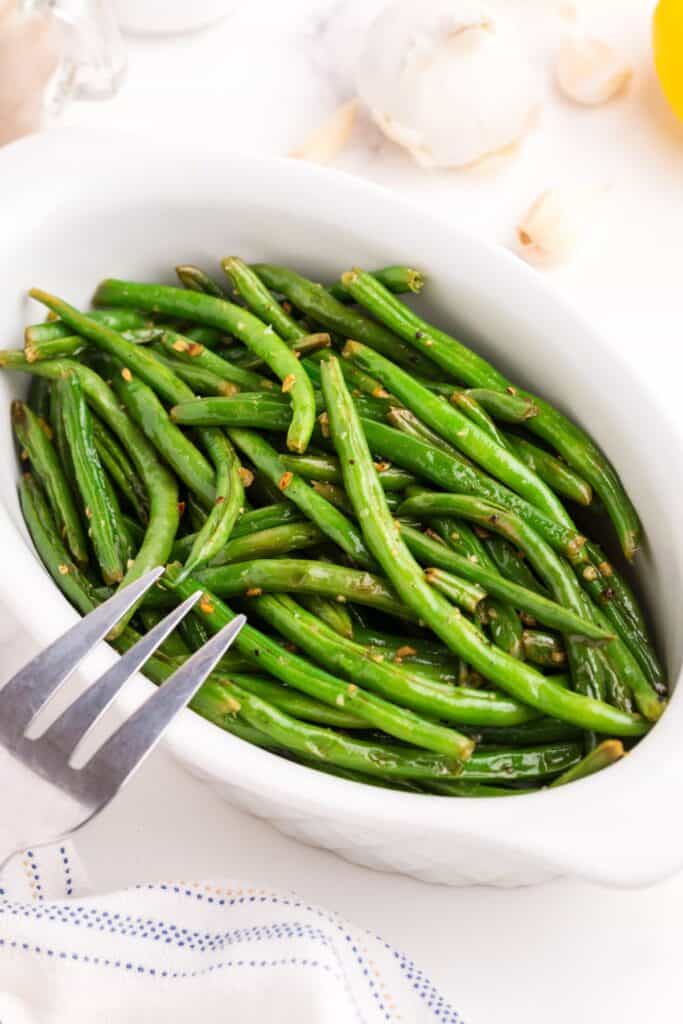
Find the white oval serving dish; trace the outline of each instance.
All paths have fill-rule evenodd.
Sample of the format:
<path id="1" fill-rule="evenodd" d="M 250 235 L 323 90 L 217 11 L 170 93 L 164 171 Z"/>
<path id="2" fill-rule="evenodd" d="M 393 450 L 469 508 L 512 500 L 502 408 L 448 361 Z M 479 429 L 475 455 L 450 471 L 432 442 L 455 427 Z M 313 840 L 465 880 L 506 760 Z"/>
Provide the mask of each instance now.
<path id="1" fill-rule="evenodd" d="M 46 288 L 85 306 L 98 279 L 107 276 L 173 281 L 173 264 L 190 261 L 210 268 L 228 253 L 290 264 L 321 279 L 352 266 L 407 262 L 425 270 L 430 280 L 420 307 L 477 347 L 521 383 L 538 390 L 586 426 L 616 464 L 643 517 L 647 541 L 637 563 L 672 679 L 677 679 L 682 661 L 683 549 L 678 500 L 683 472 L 680 434 L 616 353 L 532 271 L 510 254 L 462 234 L 450 224 L 375 186 L 304 163 L 235 155 L 136 138 L 62 132 L 23 141 L 0 153 L 1 347 L 20 345 L 22 328 L 45 312 L 24 297 L 31 284 Z M 683 864 L 683 830 L 679 811 L 683 794 L 683 698 L 676 692 L 662 721 L 624 761 L 593 778 L 559 789 L 506 800 L 448 799 L 367 788 L 298 766 L 238 741 L 187 710 L 174 725 L 167 740 L 178 759 L 226 800 L 270 821 L 281 831 L 362 864 L 447 884 L 528 884 L 563 873 L 613 885 L 640 886 L 667 876 Z M 9 400 L 27 389 L 27 378 L 2 372 L 0 382 L 0 546 L 0 601 L 45 645 L 75 621 L 76 615 L 37 561 L 23 525 L 16 496 L 17 460 L 10 429 Z M 121 697 L 123 707 L 138 703 L 153 687 L 139 675 Z M 87 663 L 90 679 L 117 656 L 104 646 Z"/>

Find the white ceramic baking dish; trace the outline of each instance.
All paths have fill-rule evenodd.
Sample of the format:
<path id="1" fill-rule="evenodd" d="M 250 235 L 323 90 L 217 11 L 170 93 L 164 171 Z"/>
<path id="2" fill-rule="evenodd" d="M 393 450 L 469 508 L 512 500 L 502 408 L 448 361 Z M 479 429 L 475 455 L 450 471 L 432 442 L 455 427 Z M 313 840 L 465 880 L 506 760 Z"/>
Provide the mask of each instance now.
<path id="1" fill-rule="evenodd" d="M 639 577 L 659 627 L 659 640 L 674 682 L 682 666 L 683 540 L 679 526 L 679 496 L 683 470 L 678 432 L 614 351 L 535 274 L 507 253 L 462 234 L 449 223 L 369 184 L 305 164 L 191 149 L 174 142 L 159 146 L 139 139 L 64 133 L 21 142 L 0 153 L 1 346 L 20 345 L 22 326 L 44 313 L 24 298 L 30 285 L 43 286 L 78 304 L 87 304 L 95 283 L 104 276 L 173 281 L 173 264 L 190 261 L 210 268 L 226 253 L 287 263 L 322 279 L 350 266 L 408 262 L 426 270 L 430 281 L 420 306 L 495 361 L 516 380 L 542 393 L 588 428 L 616 464 L 643 517 L 648 542 L 638 557 Z M 526 884 L 564 873 L 610 884 L 637 886 L 665 877 L 683 863 L 683 834 L 680 810 L 683 791 L 683 700 L 676 692 L 663 719 L 628 758 L 602 774 L 561 789 L 507 800 L 450 799 L 406 794 L 357 785 L 291 764 L 224 734 L 189 711 L 180 716 L 167 740 L 179 759 L 226 800 L 272 822 L 279 830 L 363 864 L 443 883 Z M 38 563 L 23 526 L 16 496 L 17 462 L 7 413 L 11 396 L 26 392 L 26 378 L 0 373 L 0 601 L 45 644 L 75 621 L 75 614 Z M 139 702 L 152 685 L 139 676 L 122 695 L 123 706 Z M 104 646 L 87 664 L 91 678 L 116 656 Z"/>

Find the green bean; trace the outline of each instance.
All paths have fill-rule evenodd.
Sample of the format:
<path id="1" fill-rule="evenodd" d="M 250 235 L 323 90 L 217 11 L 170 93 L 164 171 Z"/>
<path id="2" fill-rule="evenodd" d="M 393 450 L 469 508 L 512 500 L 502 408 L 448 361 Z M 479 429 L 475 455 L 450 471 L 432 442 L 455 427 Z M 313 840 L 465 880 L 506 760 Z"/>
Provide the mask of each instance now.
<path id="1" fill-rule="evenodd" d="M 398 430 L 447 454 L 465 466 L 475 468 L 473 463 L 441 436 L 430 428 L 411 411 L 401 407 L 392 407 L 387 414 L 386 418 L 389 423 Z M 342 361 L 342 365 L 347 361 Z"/>
<path id="2" fill-rule="evenodd" d="M 572 523 L 558 498 L 544 483 L 510 452 L 500 446 L 487 434 L 443 398 L 434 394 L 415 382 L 411 375 L 371 349 L 352 340 L 345 344 L 343 355 L 375 376 L 413 412 L 454 446 L 553 520 L 571 529 Z"/>
<path id="3" fill-rule="evenodd" d="M 184 659 L 191 653 L 191 649 L 185 642 L 177 629 L 170 633 L 158 648 L 159 652 L 169 657 Z M 164 611 L 142 606 L 137 611 L 136 616 L 144 628 L 145 632 L 149 631 L 161 621 L 164 616 Z"/>
<path id="4" fill-rule="evenodd" d="M 511 433 L 505 433 L 504 437 L 508 445 L 522 461 L 541 477 L 555 492 L 583 506 L 589 506 L 592 501 L 592 487 L 577 472 L 552 454 Z"/>
<path id="5" fill-rule="evenodd" d="M 244 512 L 236 524 L 232 536 L 231 540 L 278 526 L 300 521 L 300 511 L 288 502 L 280 502 Z"/>
<path id="6" fill-rule="evenodd" d="M 567 657 L 565 647 L 558 636 L 538 630 L 525 629 L 522 635 L 522 641 L 524 653 L 527 659 L 537 665 L 554 668 L 564 666 Z"/>
<path id="7" fill-rule="evenodd" d="M 458 514 L 472 518 L 479 523 L 504 534 L 525 550 L 535 568 L 558 601 L 582 615 L 586 614 L 586 605 L 569 569 L 535 531 L 519 518 L 485 502 L 470 497 L 453 495 L 449 507 Z M 657 721 L 665 706 L 659 699 L 627 647 L 618 639 L 613 639 L 603 653 L 610 659 L 620 678 L 631 690 L 641 713 L 650 721 Z M 583 644 L 577 651 L 577 640 L 570 632 L 567 636 L 568 652 L 577 688 L 596 689 L 606 687 L 605 668 L 600 652 L 589 651 Z M 609 628 L 609 621 L 597 607 L 591 607 L 593 618 L 602 628 Z M 403 507 L 407 512 L 417 502 L 423 499 L 423 494 L 407 501 Z"/>
<path id="8" fill-rule="evenodd" d="M 430 583 L 436 586 L 448 581 L 448 574 L 452 573 L 481 585 L 488 593 L 533 616 L 548 627 L 582 636 L 599 644 L 608 643 L 612 635 L 603 625 L 598 625 L 586 616 L 581 616 L 539 593 L 522 587 L 481 564 L 461 555 L 406 524 L 400 523 L 401 536 L 409 549 L 418 561 L 428 566 L 426 573 Z"/>
<path id="9" fill-rule="evenodd" d="M 120 407 L 113 392 L 97 374 L 84 365 L 66 359 L 34 364 L 28 363 L 22 352 L 0 352 L 0 366 L 56 380 L 71 371 L 77 374 L 89 403 L 118 437 L 132 458 L 147 489 L 150 507 L 150 514 L 143 543 L 126 573 L 121 586 L 135 580 L 155 566 L 162 565 L 167 561 L 178 526 L 179 517 L 176 481 L 159 461 L 153 448 Z M 133 609 L 111 630 L 110 639 L 120 635 L 132 614 Z"/>
<path id="10" fill-rule="evenodd" d="M 11 407 L 11 413 L 13 428 L 18 440 L 31 464 L 33 471 L 45 490 L 61 536 L 65 539 L 74 558 L 81 565 L 87 564 L 88 558 L 87 542 L 76 505 L 68 482 L 49 436 L 50 428 L 44 421 L 38 419 L 28 406 L 15 400 Z"/>
<path id="11" fill-rule="evenodd" d="M 629 614 L 630 609 L 638 609 L 635 599 L 621 576 L 615 572 L 599 547 L 588 541 L 585 549 L 592 559 L 588 565 L 575 570 L 581 584 L 591 596 L 613 630 L 628 649 L 639 666 L 640 671 L 658 693 L 664 695 L 668 692 L 665 677 L 660 661 L 650 642 L 642 617 L 636 622 L 636 616 Z"/>
<path id="12" fill-rule="evenodd" d="M 474 388 L 467 391 L 467 395 L 476 401 L 495 420 L 500 420 L 507 423 L 523 423 L 537 415 L 539 411 L 533 400 L 507 391 L 494 390 L 486 388 Z"/>
<path id="13" fill-rule="evenodd" d="M 370 568 L 373 563 L 360 534 L 355 525 L 316 492 L 301 478 L 285 468 L 275 450 L 258 434 L 243 429 L 231 429 L 229 434 L 232 441 L 270 481 L 277 485 L 286 497 L 320 528 L 322 532 L 332 540 L 358 564 Z"/>
<path id="14" fill-rule="evenodd" d="M 632 622 L 641 635 L 647 638 L 648 632 L 648 626 L 642 613 L 635 595 L 623 576 L 607 558 L 603 550 L 593 541 L 587 541 L 586 546 L 587 555 L 603 577 L 609 581 L 609 586 L 613 594 L 613 598 Z"/>
<path id="15" fill-rule="evenodd" d="M 236 683 L 242 689 L 266 701 L 294 718 L 343 729 L 366 729 L 367 723 L 363 718 L 339 708 L 333 707 L 290 688 L 258 676 L 232 673 L 229 682 Z"/>
<path id="16" fill-rule="evenodd" d="M 357 512 L 367 544 L 402 598 L 449 648 L 502 689 L 547 714 L 597 732 L 621 735 L 641 735 L 649 727 L 638 718 L 619 711 L 600 700 L 562 689 L 525 664 L 486 643 L 480 632 L 455 608 L 430 586 L 395 528 L 393 519 L 387 507 L 356 412 L 336 362 L 331 360 L 323 364 L 323 389 L 329 417 L 330 430 L 344 471 L 345 487 Z"/>
<path id="17" fill-rule="evenodd" d="M 171 413 L 174 421 L 187 425 L 244 426 L 276 431 L 286 430 L 292 419 L 291 408 L 284 397 L 276 394 L 260 392 L 243 392 L 236 395 L 200 398 L 190 396 L 172 408 Z M 374 419 L 384 419 L 386 405 L 380 400 L 359 396 L 355 401 L 362 416 Z M 322 405 L 322 399 L 314 393 L 316 404 Z"/>
<path id="18" fill-rule="evenodd" d="M 380 281 L 387 289 L 396 294 L 411 292 L 418 295 L 424 286 L 424 276 L 421 272 L 406 266 L 389 266 L 371 272 L 373 277 Z M 328 286 L 328 291 L 337 299 L 344 303 L 352 301 L 349 294 L 340 281 Z"/>
<path id="19" fill-rule="evenodd" d="M 331 339 L 328 332 L 317 332 L 307 334 L 291 343 L 290 346 L 293 352 L 297 353 L 302 362 L 304 357 L 331 346 Z M 242 346 L 234 345 L 225 351 L 224 356 L 234 365 L 253 370 L 263 365 L 263 361 L 252 352 Z"/>
<path id="20" fill-rule="evenodd" d="M 234 529 L 229 540 L 212 560 L 212 565 L 221 565 L 232 562 L 278 555 L 312 546 L 318 545 L 325 539 L 325 535 L 311 522 L 296 520 L 254 532 L 238 533 L 240 519 Z M 195 541 L 197 534 L 189 534 L 175 541 L 172 556 L 174 560 L 183 561 L 186 557 Z"/>
<path id="21" fill-rule="evenodd" d="M 153 326 L 153 321 L 133 310 L 107 309 L 101 309 L 87 313 L 89 318 L 106 325 L 118 331 L 141 329 Z M 25 329 L 25 342 L 30 347 L 40 347 L 43 343 L 71 336 L 78 332 L 66 321 L 57 320 L 52 322 L 32 325 Z"/>
<path id="22" fill-rule="evenodd" d="M 207 396 L 230 396 L 237 392 L 238 386 L 231 382 L 202 367 L 167 356 L 161 347 L 152 346 L 151 350 L 158 361 L 164 365 L 174 373 L 190 387 L 194 393 Z"/>
<path id="23" fill-rule="evenodd" d="M 39 418 L 49 423 L 50 419 L 50 382 L 42 378 L 36 378 L 31 379 L 27 400 L 27 404 L 34 414 Z"/>
<path id="24" fill-rule="evenodd" d="M 231 383 L 239 389 L 252 392 L 272 392 L 277 395 L 277 387 L 275 382 L 257 373 L 234 365 L 218 354 L 198 343 L 174 331 L 166 330 L 159 339 L 159 345 L 168 355 L 192 367 L 208 371 L 224 381 Z"/>
<path id="25" fill-rule="evenodd" d="M 61 540 L 54 518 L 41 489 L 35 478 L 29 473 L 24 473 L 19 484 L 19 495 L 23 515 L 35 547 L 42 562 L 54 581 L 67 598 L 82 614 L 86 614 L 94 608 L 97 603 L 92 594 L 92 587 L 75 562 L 72 561 Z"/>
<path id="26" fill-rule="evenodd" d="M 515 726 L 496 728 L 480 728 L 472 731 L 473 738 L 483 746 L 489 745 L 494 747 L 513 746 L 534 746 L 540 744 L 561 742 L 581 739 L 581 731 L 575 727 L 551 718 L 544 717 Z"/>
<path id="27" fill-rule="evenodd" d="M 147 523 L 149 515 L 148 500 L 143 482 L 123 448 L 107 427 L 93 414 L 92 419 L 93 436 L 98 455 L 102 464 L 117 486 L 122 497 L 127 501 L 141 523 Z"/>
<path id="28" fill-rule="evenodd" d="M 463 769 L 462 776 L 463 781 L 499 782 L 528 779 L 542 779 L 569 770 L 579 763 L 582 750 L 577 742 L 560 742 L 532 748 L 492 751 L 478 750 Z"/>
<path id="29" fill-rule="evenodd" d="M 608 739 L 602 742 L 577 763 L 568 768 L 559 776 L 550 783 L 551 788 L 586 777 L 599 771 L 618 761 L 625 754 L 623 745 L 620 740 Z"/>
<path id="30" fill-rule="evenodd" d="M 286 524 L 246 536 L 232 539 L 216 554 L 211 564 L 216 567 L 242 561 L 281 556 L 293 551 L 298 551 L 318 545 L 325 540 L 325 535 L 312 521 Z"/>
<path id="31" fill-rule="evenodd" d="M 540 582 L 530 569 L 522 553 L 505 539 L 499 536 L 488 536 L 483 542 L 487 552 L 500 574 L 521 586 L 547 596 L 547 590 Z"/>
<path id="32" fill-rule="evenodd" d="M 170 414 L 173 421 L 186 426 L 202 425 L 207 426 L 246 427 L 276 431 L 286 430 L 291 420 L 291 411 L 286 403 L 278 400 L 278 396 L 274 396 L 264 392 L 244 392 L 230 397 L 197 398 L 193 397 L 172 407 Z"/>
<path id="33" fill-rule="evenodd" d="M 431 363 L 385 328 L 354 310 L 347 308 L 321 286 L 288 269 L 265 264 L 254 264 L 252 269 L 270 290 L 285 296 L 293 306 L 327 329 L 344 337 L 358 339 L 374 349 L 390 357 L 400 364 L 419 371 L 429 377 L 435 377 L 434 369 Z"/>
<path id="34" fill-rule="evenodd" d="M 452 754 L 443 752 L 427 753 L 408 747 L 389 747 L 354 739 L 336 731 L 313 725 L 309 725 L 286 715 L 280 710 L 233 684 L 233 692 L 239 704 L 239 713 L 251 725 L 261 730 L 277 744 L 315 758 L 384 777 L 413 778 L 436 778 L 457 776 L 463 768 L 461 761 Z"/>
<path id="35" fill-rule="evenodd" d="M 164 397 L 181 401 L 193 394 L 184 382 L 156 360 L 152 353 L 144 352 L 113 332 L 109 333 L 96 325 L 91 329 L 93 340 L 106 352 L 140 369 L 141 380 L 136 380 L 127 364 L 114 378 L 117 392 L 140 427 L 192 491 L 198 495 L 205 507 L 214 511 L 199 546 L 192 554 L 192 558 L 208 559 L 220 548 L 229 533 L 242 500 L 242 486 L 237 477 L 239 466 L 234 453 L 221 432 L 210 429 L 201 429 L 199 436 L 216 469 L 216 478 L 205 458 L 172 422 L 152 388 L 156 388 Z M 67 306 L 68 315 L 77 320 L 80 314 Z M 51 300 L 61 308 L 67 305 L 57 300 Z"/>
<path id="36" fill-rule="evenodd" d="M 310 613 L 318 617 L 337 633 L 349 639 L 353 639 L 353 622 L 347 608 L 336 599 L 334 600 L 315 594 L 298 594 L 298 600 Z"/>
<path id="37" fill-rule="evenodd" d="M 477 426 L 502 448 L 506 449 L 510 448 L 500 430 L 488 412 L 472 395 L 471 391 L 456 389 L 449 396 L 451 402 L 463 413 L 465 417 Z"/>
<path id="38" fill-rule="evenodd" d="M 353 394 L 363 394 L 375 398 L 388 399 L 392 397 L 377 379 L 370 376 L 347 361 L 342 364 L 342 369 L 345 379 Z M 320 374 L 319 363 L 330 356 L 330 349 L 325 349 L 316 352 L 301 362 L 315 386 L 319 387 L 320 381 Z M 392 400 L 398 405 L 397 399 Z"/>
<path id="39" fill-rule="evenodd" d="M 182 336 L 188 340 L 199 343 L 205 348 L 214 349 L 227 344 L 230 340 L 224 333 L 215 328 L 199 325 L 189 326 L 184 326 Z M 249 350 L 243 349 L 244 353 Z M 172 329 L 169 324 L 168 329 Z"/>
<path id="40" fill-rule="evenodd" d="M 412 619 L 413 615 L 397 597 L 393 589 L 380 577 L 363 570 L 355 570 L 325 562 L 280 557 L 275 559 L 263 559 L 231 564 L 199 571 L 194 576 L 220 597 L 228 597 L 249 591 L 290 593 L 297 592 L 312 593 L 339 600 L 345 599 L 375 608 L 402 619 Z M 453 600 L 467 611 L 474 612 L 487 593 L 479 586 L 458 580 Z"/>
<path id="41" fill-rule="evenodd" d="M 343 488 L 339 485 L 326 482 L 316 481 L 312 481 L 311 485 L 316 494 L 323 498 L 347 516 L 354 517 L 354 510 Z"/>
<path id="42" fill-rule="evenodd" d="M 522 642 L 523 631 L 521 621 L 513 608 L 503 602 L 488 599 L 484 606 L 484 614 L 493 643 L 499 648 L 515 658 L 523 658 L 526 652 Z"/>
<path id="43" fill-rule="evenodd" d="M 171 402 L 181 401 L 192 394 L 189 389 L 170 369 L 161 365 L 145 347 L 133 344 L 104 322 L 99 322 L 82 313 L 62 300 L 38 289 L 32 289 L 31 296 L 58 313 L 69 326 L 99 349 L 122 362 L 124 366 L 134 373 L 165 400 Z"/>
<path id="44" fill-rule="evenodd" d="M 189 706 L 213 723 L 257 745 L 295 751 L 312 759 L 364 771 L 380 777 L 411 778 L 454 778 L 461 769 L 461 761 L 450 756 L 404 746 L 388 746 L 356 739 L 330 729 L 299 721 L 223 676 L 221 672 L 214 672 L 200 689 Z M 143 672 L 158 683 L 164 683 L 178 665 L 173 661 L 154 654 L 145 664 Z M 401 712 L 407 722 L 409 712 Z M 134 641 L 132 636 L 127 642 L 127 647 Z M 357 705 L 363 703 L 354 695 Z M 248 725 L 241 725 L 243 717 Z"/>
<path id="45" fill-rule="evenodd" d="M 591 612 L 571 569 L 533 529 L 518 516 L 481 499 L 463 495 L 450 495 L 449 510 L 485 528 L 501 534 L 521 547 L 557 602 L 585 617 L 589 617 Z M 603 699 L 605 688 L 604 672 L 596 653 L 570 632 L 567 636 L 567 648 L 576 689 L 592 697 Z M 426 500 L 422 493 L 404 503 L 401 509 L 409 514 L 414 503 Z"/>
<path id="46" fill-rule="evenodd" d="M 616 673 L 622 686 L 626 685 L 632 694 L 639 711 L 650 721 L 657 721 L 665 709 L 666 703 L 659 696 L 641 668 L 639 663 L 629 647 L 617 636 L 601 653 Z M 603 627 L 609 629 L 612 625 L 601 607 L 592 605 L 593 619 Z"/>
<path id="47" fill-rule="evenodd" d="M 599 644 L 606 644 L 612 636 L 608 629 L 597 625 L 586 615 L 581 615 L 535 591 L 522 587 L 503 577 L 497 572 L 432 540 L 413 527 L 400 522 L 400 536 L 419 561 L 427 565 L 428 581 L 437 587 L 443 579 L 443 569 L 448 573 L 454 572 L 472 583 L 478 583 L 486 592 L 531 615 L 550 628 L 583 637 Z"/>
<path id="48" fill-rule="evenodd" d="M 216 495 L 215 502 L 204 524 L 197 534 L 186 560 L 181 575 L 181 579 L 213 559 L 224 549 L 241 509 L 244 498 L 244 489 L 240 474 L 240 464 L 234 448 L 222 434 L 217 434 L 214 443 L 221 448 L 220 460 L 216 467 Z"/>
<path id="49" fill-rule="evenodd" d="M 420 672 L 424 672 L 425 668 L 449 671 L 456 679 L 458 684 L 465 684 L 468 669 L 461 660 L 454 657 L 450 650 L 436 641 L 426 640 L 420 635 L 395 636 L 355 623 L 353 639 L 362 646 L 366 647 L 371 655 L 379 655 L 383 658 L 388 658 L 398 664 L 405 664 L 407 668 L 416 667 Z"/>
<path id="50" fill-rule="evenodd" d="M 286 341 L 294 341 L 304 336 L 306 332 L 288 314 L 274 298 L 258 276 L 239 257 L 229 257 L 221 261 L 222 268 L 231 280 L 237 292 L 251 311 L 264 322 L 270 325 L 279 336 Z"/>
<path id="51" fill-rule="evenodd" d="M 113 384 L 115 391 L 124 404 L 129 415 L 177 475 L 198 498 L 205 509 L 209 509 L 213 506 L 216 494 L 213 469 L 204 456 L 182 431 L 173 423 L 154 391 L 140 379 L 133 376 L 130 370 L 126 367 L 114 376 Z"/>
<path id="52" fill-rule="evenodd" d="M 68 335 L 42 341 L 32 342 L 27 341 L 24 349 L 27 360 L 30 362 L 75 356 L 88 349 L 88 342 L 85 338 L 78 335 Z M 144 328 L 132 331 L 122 331 L 120 337 L 131 343 L 138 345 L 150 343 L 159 338 L 162 332 L 159 328 Z"/>
<path id="53" fill-rule="evenodd" d="M 62 406 L 62 399 L 54 381 L 47 380 L 50 386 L 50 412 L 49 421 L 52 432 L 53 441 L 58 458 L 72 494 L 74 497 L 78 491 L 72 455 L 66 436 Z M 47 379 L 35 377 L 31 379 Z"/>
<path id="54" fill-rule="evenodd" d="M 175 268 L 176 274 L 183 285 L 190 290 L 201 292 L 218 298 L 225 299 L 229 298 L 227 290 L 223 288 L 220 284 L 199 268 L 192 265 L 180 265 Z"/>
<path id="55" fill-rule="evenodd" d="M 24 349 L 26 357 L 29 362 L 74 356 L 82 352 L 87 346 L 87 341 L 79 336 L 73 335 L 54 338 L 34 345 L 27 342 Z"/>
<path id="56" fill-rule="evenodd" d="M 129 553 L 122 542 L 123 525 L 117 500 L 108 488 L 104 471 L 96 449 L 91 418 L 79 377 L 71 372 L 55 383 L 61 394 L 65 433 L 72 455 L 76 480 L 89 525 L 89 533 L 105 585 L 121 581 L 124 575 Z"/>
<path id="57" fill-rule="evenodd" d="M 490 364 L 450 336 L 424 321 L 370 276 L 362 271 L 354 271 L 342 277 L 343 284 L 360 304 L 365 306 L 381 321 L 421 351 L 426 351 L 430 359 L 460 380 L 473 387 L 503 391 L 507 389 L 537 406 L 539 412 L 528 421 L 529 428 L 552 446 L 596 491 L 606 506 L 627 557 L 632 558 L 639 544 L 641 528 L 637 514 L 614 469 L 589 436 L 545 401 L 520 389 L 512 388 L 509 381 Z"/>
<path id="58" fill-rule="evenodd" d="M 283 464 L 290 470 L 297 473 L 305 479 L 337 483 L 341 482 L 342 476 L 338 461 L 335 456 L 325 455 L 313 455 L 308 453 L 301 456 L 285 455 L 281 456 Z M 395 490 L 400 491 L 415 482 L 415 477 L 385 462 L 375 464 L 383 489 L 391 491 Z"/>
<path id="59" fill-rule="evenodd" d="M 293 414 L 288 433 L 288 448 L 300 452 L 305 451 L 315 422 L 315 404 L 312 386 L 305 372 L 301 370 L 295 355 L 273 331 L 250 313 L 230 302 L 200 293 L 159 285 L 134 284 L 110 279 L 99 286 L 95 298 L 98 303 L 112 301 L 119 305 L 153 308 L 166 314 L 190 318 L 202 323 L 225 330 L 235 335 L 264 361 L 281 381 L 284 392 L 291 394 Z"/>
<path id="60" fill-rule="evenodd" d="M 253 603 L 254 611 L 291 642 L 328 669 L 383 695 L 389 700 L 418 712 L 450 721 L 472 725 L 503 725 L 520 723 L 536 717 L 532 710 L 519 702 L 496 693 L 442 685 L 427 679 L 418 672 L 393 663 L 369 658 L 365 648 L 336 634 L 286 595 L 255 598 Z"/>
<path id="61" fill-rule="evenodd" d="M 481 538 L 475 534 L 468 524 L 453 517 L 442 516 L 429 518 L 428 535 L 432 536 L 436 533 L 447 545 L 460 554 L 492 570 L 497 568 L 488 553 Z M 428 491 L 424 489 L 417 490 L 413 488 L 407 490 L 405 494 L 406 499 Z"/>
<path id="62" fill-rule="evenodd" d="M 521 638 L 522 625 L 515 608 L 506 602 L 490 597 L 482 606 L 482 620 L 488 624 L 491 637 L 494 644 L 514 657 L 523 657 Z M 436 530 L 455 550 L 488 569 L 495 570 L 495 566 L 482 541 L 470 528 L 467 523 L 452 519 L 438 520 L 430 520 L 430 527 Z M 442 592 L 452 600 L 455 577 L 449 576 L 447 586 L 442 587 Z M 416 488 L 408 488 L 406 494 L 410 496 L 417 492 Z"/>
<path id="63" fill-rule="evenodd" d="M 400 708 L 352 684 L 348 684 L 286 650 L 264 634 L 248 624 L 243 628 L 235 645 L 238 651 L 282 681 L 334 707 L 348 709 L 388 734 L 431 750 L 447 754 L 458 761 L 466 759 L 474 748 L 472 742 L 454 730 L 431 722 L 404 708 Z M 205 590 L 204 597 L 194 608 L 214 633 L 233 617 L 231 610 L 214 595 Z M 179 583 L 170 569 L 166 574 L 182 599 L 201 589 L 202 585 L 191 577 Z M 256 599 L 260 606 L 278 602 L 280 598 L 265 597 Z"/>
<path id="64" fill-rule="evenodd" d="M 393 462 L 432 480 L 452 492 L 480 497 L 515 513 L 540 533 L 551 546 L 574 562 L 584 560 L 583 547 L 586 540 L 581 535 L 550 520 L 530 504 L 484 475 L 473 471 L 448 455 L 414 438 L 363 417 L 362 422 L 364 431 L 373 452 L 387 455 Z M 426 493 L 411 499 L 420 515 L 452 515 L 453 511 L 449 494 Z"/>

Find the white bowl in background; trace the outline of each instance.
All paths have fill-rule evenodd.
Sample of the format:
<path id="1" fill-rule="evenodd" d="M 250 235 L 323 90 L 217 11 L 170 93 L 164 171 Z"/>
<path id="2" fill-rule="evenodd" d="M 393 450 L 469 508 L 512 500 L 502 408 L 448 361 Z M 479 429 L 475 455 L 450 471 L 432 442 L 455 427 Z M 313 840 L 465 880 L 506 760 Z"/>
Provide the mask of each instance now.
<path id="1" fill-rule="evenodd" d="M 673 682 L 682 662 L 683 546 L 679 521 L 680 482 L 683 477 L 680 435 L 618 355 L 532 271 L 508 253 L 467 236 L 446 222 L 375 186 L 304 163 L 235 155 L 124 136 L 115 139 L 67 132 L 21 141 L 0 154 L 1 345 L 20 346 L 22 328 L 45 313 L 24 297 L 30 285 L 39 285 L 85 307 L 98 280 L 107 276 L 173 281 L 173 265 L 192 262 L 211 269 L 226 254 L 290 264 L 318 279 L 330 279 L 349 266 L 408 262 L 425 270 L 430 278 L 420 308 L 470 342 L 518 381 L 542 393 L 586 426 L 612 458 L 643 517 L 648 542 L 637 558 L 641 582 L 659 628 L 659 638 Z M 247 745 L 186 710 L 173 725 L 166 741 L 182 763 L 227 801 L 271 821 L 281 831 L 365 865 L 443 883 L 528 884 L 563 873 L 613 885 L 638 886 L 663 878 L 683 864 L 683 831 L 680 810 L 683 787 L 683 698 L 676 692 L 663 719 L 629 756 L 608 771 L 566 787 L 505 800 L 449 799 L 366 787 L 309 770 Z M 36 559 L 21 518 L 15 484 L 19 470 L 9 424 L 9 399 L 26 392 L 26 377 L 0 373 L 0 419 L 0 600 L 45 645 L 76 620 L 76 615 Z M 121 706 L 129 709 L 151 691 L 152 685 L 139 675 L 122 693 Z M 103 645 L 86 664 L 90 680 L 117 656 Z"/>

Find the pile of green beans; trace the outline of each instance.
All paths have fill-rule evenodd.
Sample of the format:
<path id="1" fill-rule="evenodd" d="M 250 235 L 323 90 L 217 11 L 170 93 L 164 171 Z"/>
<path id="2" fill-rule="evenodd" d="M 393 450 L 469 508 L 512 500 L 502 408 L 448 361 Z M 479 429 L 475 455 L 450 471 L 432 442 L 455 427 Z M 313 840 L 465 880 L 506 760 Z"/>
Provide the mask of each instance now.
<path id="1" fill-rule="evenodd" d="M 55 318 L 26 328 L 24 349 L 0 351 L 0 367 L 32 376 L 27 402 L 13 401 L 11 415 L 22 464 L 19 501 L 35 547 L 53 581 L 83 614 L 153 565 L 166 565 L 166 574 L 109 638 L 121 652 L 188 595 L 201 591 L 201 601 L 144 668 L 158 685 L 239 611 L 248 613 L 250 623 L 191 704 L 196 713 L 245 742 L 349 781 L 459 799 L 527 794 L 584 778 L 614 763 L 650 729 L 664 711 L 668 686 L 648 625 L 626 576 L 641 535 L 640 522 L 613 466 L 586 433 L 542 398 L 519 389 L 481 356 L 403 303 L 401 293 L 420 294 L 425 275 L 406 265 L 344 272 L 337 281 L 315 282 L 290 269 L 227 257 L 217 278 L 190 264 L 175 268 L 182 287 L 114 280 L 99 284 L 91 313 L 37 288 L 30 292 Z M 586 536 L 574 517 L 583 505 L 600 529 L 600 543 Z"/>

